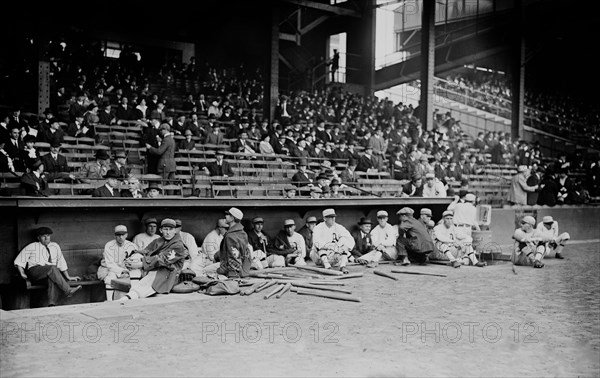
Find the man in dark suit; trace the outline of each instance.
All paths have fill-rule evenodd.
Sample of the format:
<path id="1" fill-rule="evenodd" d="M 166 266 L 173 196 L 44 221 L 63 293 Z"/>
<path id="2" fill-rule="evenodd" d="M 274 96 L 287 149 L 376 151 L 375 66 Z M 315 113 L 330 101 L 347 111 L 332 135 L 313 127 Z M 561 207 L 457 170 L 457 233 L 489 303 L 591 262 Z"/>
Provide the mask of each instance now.
<path id="1" fill-rule="evenodd" d="M 59 180 L 71 179 L 74 180 L 75 178 L 70 172 L 67 160 L 65 156 L 59 153 L 60 151 L 61 143 L 53 142 L 50 148 L 50 152 L 40 158 L 45 168 L 46 176 L 48 181 L 53 182 Z"/>
<path id="2" fill-rule="evenodd" d="M 375 165 L 372 159 L 372 151 L 373 151 L 372 147 L 368 146 L 367 146 L 364 153 L 359 159 L 358 164 L 355 171 L 359 171 L 366 172 L 370 169 L 371 169 L 375 168 Z"/>
<path id="3" fill-rule="evenodd" d="M 292 178 L 292 184 L 299 186 L 303 186 L 308 185 L 313 183 L 314 179 L 314 175 L 307 171 L 307 159 L 300 159 L 298 165 L 298 172 L 296 172 Z"/>
<path id="4" fill-rule="evenodd" d="M 357 165 L 357 161 L 355 159 L 351 158 L 348 162 L 347 168 L 342 171 L 340 175 L 340 179 L 342 180 L 342 183 L 349 183 L 356 182 L 357 180 L 355 173 Z"/>
<path id="5" fill-rule="evenodd" d="M 130 170 L 127 166 L 127 156 L 124 151 L 120 151 L 115 154 L 115 159 L 110 165 L 110 169 L 116 171 L 121 179 L 125 179 L 129 177 Z"/>
<path id="6" fill-rule="evenodd" d="M 351 252 L 355 259 L 358 259 L 362 256 L 376 249 L 375 248 L 372 243 L 370 232 L 372 227 L 372 221 L 368 218 L 362 217 L 358 223 L 359 229 L 352 232 L 351 234 L 355 241 L 355 245 Z"/>
<path id="7" fill-rule="evenodd" d="M 115 119 L 110 102 L 106 101 L 102 104 L 103 109 L 98 114 L 99 119 L 99 123 L 105 125 L 110 125 L 114 123 Z"/>
<path id="8" fill-rule="evenodd" d="M 27 196 L 45 197 L 47 196 L 44 192 L 46 188 L 46 182 L 43 176 L 44 166 L 41 160 L 36 160 L 38 161 L 34 162 L 31 168 L 31 172 L 24 173 L 21 179 L 20 187 L 21 189 L 21 194 Z"/>
<path id="9" fill-rule="evenodd" d="M 306 250 L 309 251 L 313 248 L 313 230 L 317 223 L 317 218 L 314 216 L 309 216 L 306 220 L 305 225 L 297 232 L 304 237 L 306 246 Z M 307 253 L 305 260 L 309 260 L 310 258 Z"/>
<path id="10" fill-rule="evenodd" d="M 49 129 L 44 132 L 38 133 L 38 141 L 47 143 L 51 144 L 54 142 L 63 144 L 65 132 L 61 128 L 60 124 L 57 120 L 53 120 Z"/>
<path id="11" fill-rule="evenodd" d="M 473 147 L 477 149 L 482 152 L 487 149 L 487 145 L 484 140 L 484 134 L 483 132 L 479 132 L 478 134 L 478 138 L 474 141 L 474 143 Z"/>
<path id="12" fill-rule="evenodd" d="M 234 175 L 233 171 L 228 163 L 224 161 L 222 151 L 217 150 L 215 154 L 216 159 L 214 163 L 209 163 L 207 166 L 203 167 L 205 173 L 211 176 L 222 176 L 229 177 Z"/>
<path id="13" fill-rule="evenodd" d="M 103 178 L 107 179 L 106 183 L 102 186 L 93 190 L 92 197 L 120 197 L 120 193 L 117 188 L 118 184 L 119 173 L 111 169 L 106 174 Z"/>
<path id="14" fill-rule="evenodd" d="M 67 131 L 67 135 L 74 137 L 80 137 L 95 138 L 95 134 L 93 126 L 89 126 L 84 124 L 84 115 L 79 115 L 75 117 L 75 121 L 68 126 Z"/>
<path id="15" fill-rule="evenodd" d="M 17 125 L 13 123 L 14 124 L 9 125 L 9 138 L 6 142 L 4 150 L 12 160 L 16 170 L 21 172 L 25 170 L 25 168 L 21 161 L 21 150 L 23 146 L 20 137 L 20 131 Z"/>
<path id="16" fill-rule="evenodd" d="M 170 133 L 170 125 L 163 123 L 160 127 L 160 131 L 162 139 L 161 145 L 157 148 L 147 143 L 146 146 L 148 153 L 154 155 L 159 156 L 157 168 L 157 173 L 167 179 L 174 179 L 176 171 L 175 155 L 176 145 L 172 135 Z"/>

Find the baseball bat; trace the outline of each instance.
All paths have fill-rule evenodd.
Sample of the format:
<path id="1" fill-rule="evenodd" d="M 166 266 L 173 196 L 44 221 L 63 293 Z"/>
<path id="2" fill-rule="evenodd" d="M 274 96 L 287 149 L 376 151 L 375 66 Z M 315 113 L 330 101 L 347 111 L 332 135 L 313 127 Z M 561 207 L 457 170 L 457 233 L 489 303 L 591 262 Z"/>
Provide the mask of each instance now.
<path id="1" fill-rule="evenodd" d="M 350 273 L 345 275 L 334 277 L 334 279 L 338 280 L 345 279 L 362 277 L 363 276 L 363 272 L 360 272 L 356 273 Z"/>
<path id="2" fill-rule="evenodd" d="M 394 277 L 388 274 L 378 270 L 374 270 L 373 273 L 377 275 L 389 278 L 397 281 L 399 279 L 396 277 Z"/>
<path id="3" fill-rule="evenodd" d="M 306 270 L 315 272 L 327 275 L 340 276 L 345 275 L 340 271 L 327 269 L 314 267 L 302 266 L 296 266 L 297 269 Z"/>
<path id="4" fill-rule="evenodd" d="M 272 291 L 267 294 L 265 294 L 264 299 L 268 299 L 282 290 L 285 286 L 283 285 L 276 285 L 276 286 Z"/>
<path id="5" fill-rule="evenodd" d="M 269 281 L 268 283 L 256 289 L 255 292 L 258 293 L 268 288 L 277 284 L 279 282 L 275 281 Z"/>
<path id="6" fill-rule="evenodd" d="M 444 277 L 448 277 L 444 274 L 436 274 L 430 273 L 414 272 L 395 270 L 391 270 L 392 273 L 413 274 L 411 275 L 424 275 L 431 276 Z"/>
<path id="7" fill-rule="evenodd" d="M 292 286 L 292 284 L 288 282 L 288 283 L 285 284 L 283 288 L 276 296 L 277 299 L 281 298 L 281 296 L 290 290 Z"/>
<path id="8" fill-rule="evenodd" d="M 361 302 L 361 297 L 354 297 L 347 295 L 342 294 L 330 293 L 316 290 L 312 290 L 306 289 L 298 288 L 293 291 L 300 295 L 308 295 L 326 298 L 342 300 L 344 301 Z"/>
<path id="9" fill-rule="evenodd" d="M 329 281 L 309 281 L 307 282 L 313 285 L 317 285 L 334 286 L 345 286 L 345 283 L 341 282 Z"/>
<path id="10" fill-rule="evenodd" d="M 336 292 L 348 294 L 352 294 L 352 291 L 337 288 L 325 287 L 314 285 L 312 285 L 308 283 L 292 282 L 292 286 L 299 287 L 309 289 L 323 290 L 326 291 Z"/>
<path id="11" fill-rule="evenodd" d="M 250 295 L 255 292 L 256 289 L 265 284 L 266 283 L 255 283 L 248 289 L 240 292 L 241 295 Z"/>

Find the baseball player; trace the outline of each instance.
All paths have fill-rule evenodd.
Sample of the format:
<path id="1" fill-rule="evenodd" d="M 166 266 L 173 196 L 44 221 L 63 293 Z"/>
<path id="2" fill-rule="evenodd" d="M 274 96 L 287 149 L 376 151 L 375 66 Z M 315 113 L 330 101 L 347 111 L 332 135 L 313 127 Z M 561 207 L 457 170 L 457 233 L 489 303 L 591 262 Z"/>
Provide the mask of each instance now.
<path id="1" fill-rule="evenodd" d="M 553 220 L 552 216 L 544 216 L 541 222 L 536 226 L 536 231 L 543 235 L 546 239 L 550 239 L 550 241 L 546 242 L 546 251 L 549 252 L 551 251 L 555 253 L 555 258 L 560 259 L 564 259 L 561 253 L 565 245 L 570 238 L 569 234 L 565 232 L 559 235 L 559 231 L 558 222 Z"/>
<path id="2" fill-rule="evenodd" d="M 455 196 L 453 202 L 448 206 L 447 210 L 453 211 L 454 217 L 453 216 L 454 223 L 457 228 L 460 228 L 463 233 L 469 236 L 472 236 L 472 229 L 480 230 L 476 214 L 476 209 L 475 205 L 476 197 L 472 192 L 465 195 L 465 201 L 461 202 L 459 197 Z"/>
<path id="3" fill-rule="evenodd" d="M 534 217 L 530 216 L 524 216 L 521 222 L 521 227 L 515 230 L 513 237 L 515 241 L 515 245 L 511 260 L 514 265 L 533 265 L 534 268 L 543 268 L 545 264 L 541 261 L 546 253 L 546 242 L 553 240 L 534 229 L 536 222 Z"/>
<path id="4" fill-rule="evenodd" d="M 311 251 L 311 260 L 327 269 L 332 269 L 332 266 L 337 267 L 344 273 L 348 273 L 346 266 L 351 251 L 355 245 L 355 241 L 347 229 L 343 226 L 335 222 L 336 214 L 334 209 L 325 209 L 322 214 L 325 221 L 315 226 L 313 233 L 313 248 Z"/>
<path id="5" fill-rule="evenodd" d="M 443 214 L 443 222 L 433 228 L 433 236 L 436 248 L 448 258 L 454 268 L 458 268 L 463 264 L 467 265 L 470 263 L 475 266 L 482 267 L 488 265 L 484 262 L 478 261 L 472 248 L 472 237 L 463 233 L 460 229 L 454 226 L 453 221 L 453 211 L 446 210 Z"/>

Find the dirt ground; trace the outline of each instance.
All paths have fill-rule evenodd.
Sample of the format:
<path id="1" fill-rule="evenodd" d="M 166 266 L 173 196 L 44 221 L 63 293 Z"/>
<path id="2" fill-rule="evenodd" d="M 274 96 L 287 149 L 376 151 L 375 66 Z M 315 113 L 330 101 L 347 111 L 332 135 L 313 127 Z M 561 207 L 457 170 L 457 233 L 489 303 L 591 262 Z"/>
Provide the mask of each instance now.
<path id="1" fill-rule="evenodd" d="M 600 244 L 575 244 L 565 250 L 566 260 L 547 259 L 545 268 L 516 267 L 514 274 L 511 264 L 500 264 L 484 268 L 464 267 L 457 269 L 438 265 L 410 266 L 411 271 L 447 274 L 443 277 L 396 274 L 398 281 L 378 276 L 367 270 L 362 278 L 345 280 L 346 285 L 362 302 L 345 302 L 289 293 L 278 299 L 263 300 L 262 293 L 249 296 L 210 297 L 203 294 L 169 295 L 129 302 L 125 305 L 110 303 L 71 306 L 3 313 L 0 358 L 0 376 L 395 376 L 600 376 Z M 389 273 L 392 267 L 383 265 L 379 269 Z M 364 271 L 364 267 L 352 267 L 350 271 Z"/>

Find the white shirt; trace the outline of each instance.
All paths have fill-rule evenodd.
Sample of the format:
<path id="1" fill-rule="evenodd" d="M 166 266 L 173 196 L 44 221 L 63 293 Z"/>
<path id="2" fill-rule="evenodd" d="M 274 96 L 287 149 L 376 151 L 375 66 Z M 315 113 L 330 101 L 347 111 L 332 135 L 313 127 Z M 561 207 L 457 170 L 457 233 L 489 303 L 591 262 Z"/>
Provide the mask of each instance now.
<path id="1" fill-rule="evenodd" d="M 440 242 L 445 243 L 453 243 L 458 241 L 465 242 L 472 242 L 472 237 L 465 234 L 458 228 L 452 225 L 448 229 L 443 223 L 436 225 L 433 229 L 433 239 Z"/>
<path id="2" fill-rule="evenodd" d="M 551 228 L 549 230 L 545 227 L 543 222 L 538 223 L 536 230 L 539 234 L 543 235 L 544 239 L 547 239 L 554 240 L 558 237 L 559 233 L 558 224 L 555 220 L 552 224 Z"/>
<path id="3" fill-rule="evenodd" d="M 446 190 L 442 182 L 437 179 L 435 179 L 433 187 L 430 188 L 426 182 L 423 186 L 423 197 L 426 198 L 442 197 L 446 197 Z"/>
<path id="4" fill-rule="evenodd" d="M 398 236 L 399 236 L 397 226 L 393 226 L 387 222 L 383 228 L 379 225 L 373 228 L 370 233 L 373 246 L 377 247 L 381 244 L 385 247 L 395 247 Z"/>
<path id="5" fill-rule="evenodd" d="M 198 247 L 194 237 L 189 233 L 180 230 L 179 234 L 184 244 L 188 250 L 191 259 L 195 258 L 198 254 Z"/>
<path id="6" fill-rule="evenodd" d="M 124 260 L 130 256 L 133 251 L 138 250 L 135 244 L 127 240 L 125 240 L 122 246 L 119 246 L 117 242 L 113 239 L 106 243 L 104 247 L 103 256 L 101 262 L 101 266 L 108 268 L 110 272 L 114 273 L 118 275 L 128 270 L 125 266 Z"/>
<path id="7" fill-rule="evenodd" d="M 299 253 L 299 257 L 303 258 L 305 257 L 307 252 L 306 249 L 306 244 L 304 238 L 300 233 L 294 232 L 292 236 L 287 236 L 289 244 L 293 247 L 295 247 Z"/>
<path id="8" fill-rule="evenodd" d="M 223 238 L 223 235 L 220 235 L 216 229 L 214 229 L 206 235 L 201 248 L 203 253 L 206 255 L 209 260 L 214 261 L 214 256 L 219 250 L 221 242 Z"/>
<path id="9" fill-rule="evenodd" d="M 472 204 L 467 202 L 461 203 L 453 203 L 448 206 L 448 210 L 453 210 L 454 212 L 453 221 L 455 225 L 465 224 L 473 226 L 478 224 L 478 220 L 476 214 L 476 207 Z"/>
<path id="10" fill-rule="evenodd" d="M 50 242 L 46 248 L 41 242 L 33 242 L 24 247 L 14 261 L 14 266 L 20 266 L 25 269 L 26 267 L 30 268 L 36 266 L 55 265 L 61 271 L 66 271 L 68 268 L 60 247 L 56 242 Z M 49 253 L 51 257 L 51 262 L 49 261 Z"/>
<path id="11" fill-rule="evenodd" d="M 137 247 L 138 250 L 142 250 L 146 248 L 151 242 L 160 237 L 157 233 L 151 236 L 144 232 L 139 234 L 134 237 L 133 242 Z"/>
<path id="12" fill-rule="evenodd" d="M 327 226 L 326 221 L 316 225 L 313 231 L 313 244 L 316 249 L 335 249 L 336 247 L 343 251 L 349 251 L 354 247 L 355 243 L 354 239 L 345 227 L 339 224 L 335 223 L 330 227 Z"/>

